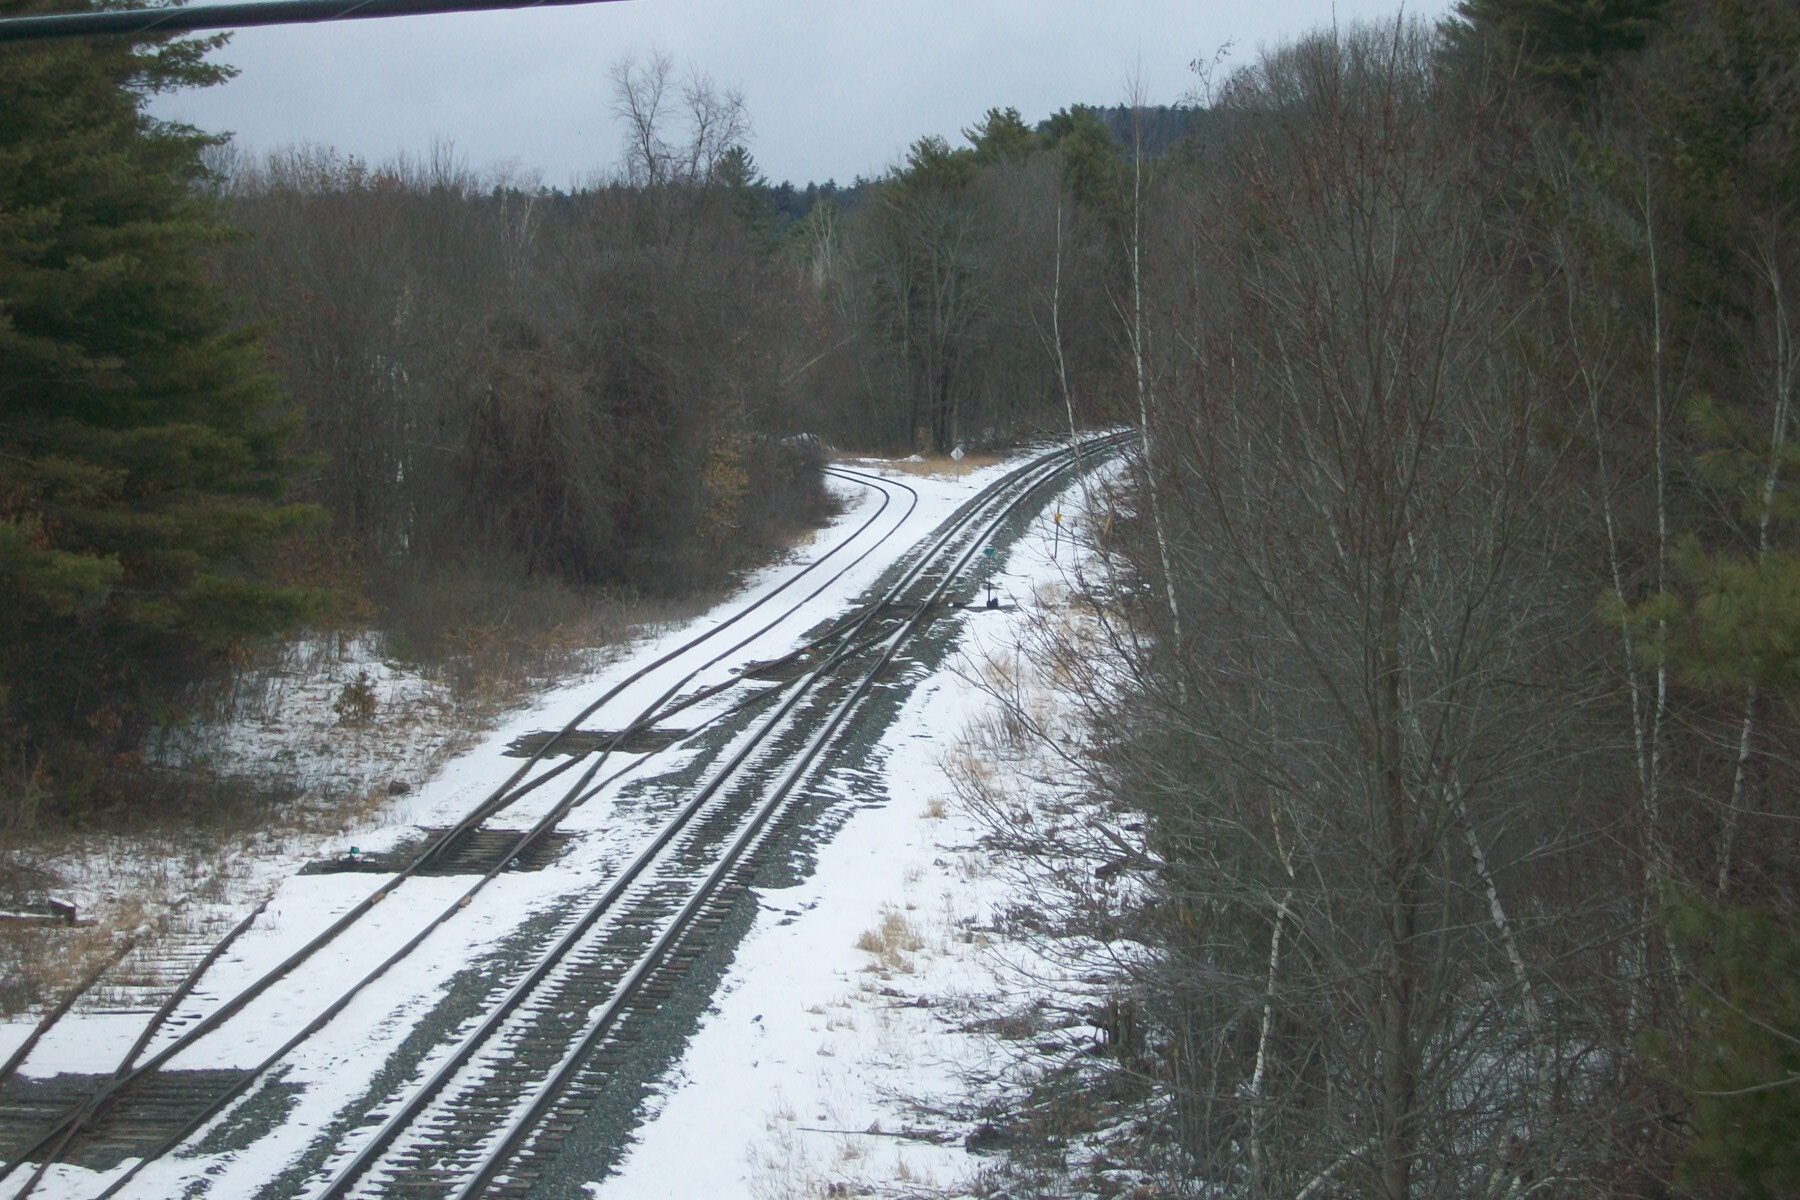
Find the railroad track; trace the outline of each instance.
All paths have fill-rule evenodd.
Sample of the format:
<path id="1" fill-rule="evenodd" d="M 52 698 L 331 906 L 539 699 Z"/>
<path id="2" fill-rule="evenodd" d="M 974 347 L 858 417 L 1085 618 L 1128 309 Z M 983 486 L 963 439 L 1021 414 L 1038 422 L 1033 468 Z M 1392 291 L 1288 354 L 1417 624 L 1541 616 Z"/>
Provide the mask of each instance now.
<path id="1" fill-rule="evenodd" d="M 378 1107 L 388 1113 L 365 1142 L 330 1167 L 322 1186 L 301 1193 L 326 1200 L 350 1197 L 524 1195 L 585 1107 L 603 1091 L 619 1048 L 610 1044 L 632 1020 L 661 1006 L 686 958 L 684 943 L 719 924 L 759 846 L 772 834 L 793 795 L 905 641 L 918 630 L 992 532 L 1020 507 L 1072 471 L 1076 461 L 1067 454 L 1051 456 L 1003 481 L 940 536 L 863 616 L 858 633 L 895 608 L 908 613 L 888 634 L 848 646 L 809 674 L 739 753 L 717 770 L 670 824 L 560 936 L 553 948 L 508 988 L 504 997 L 442 1063 L 406 1091 Z M 744 764 L 764 742 L 793 727 L 813 729 L 798 752 L 787 757 L 775 775 L 732 788 Z M 859 658 L 860 678 L 848 683 L 837 669 Z"/>
<path id="2" fill-rule="evenodd" d="M 716 925 L 740 888 L 742 873 L 788 806 L 789 798 L 905 640 L 919 628 L 990 532 L 1022 504 L 1068 474 L 1076 460 L 1066 450 L 1017 469 L 966 506 L 878 599 L 784 658 L 793 678 L 750 699 L 779 704 L 585 907 L 563 923 L 536 962 L 505 979 L 483 1017 L 427 1075 L 373 1109 L 386 1115 L 348 1136 L 343 1151 L 303 1187 L 302 1195 L 465 1195 L 522 1193 L 577 1114 L 604 1088 L 620 1031 L 667 996 L 694 940 Z M 39 1162 L 22 1196 L 72 1144 L 92 1132 L 98 1113 L 140 1094 L 157 1103 L 159 1072 L 181 1049 L 220 1026 L 248 1000 L 239 995 L 138 1067 L 128 1057 L 109 1085 L 69 1110 L 15 1163 Z M 530 776 L 557 744 L 623 688 L 742 619 L 744 612 L 638 672 L 583 711 L 453 829 L 447 831 L 382 890 L 423 869 L 491 817 L 582 760 L 577 756 Z M 673 699 L 697 675 L 754 640 L 754 632 L 682 675 L 611 740 L 496 868 L 471 888 L 471 895 L 577 806 L 625 772 L 594 782 L 609 752 L 628 735 L 726 689 L 728 682 Z M 143 1166 L 183 1142 L 459 909 L 457 902 L 260 1064 L 236 1075 L 158 1147 L 99 1194 L 118 1195 Z M 794 754 L 770 749 L 798 737 L 802 744 Z M 283 967 L 295 970 L 317 946 L 310 946 Z M 340 933 L 341 920 L 315 942 Z"/>
<path id="3" fill-rule="evenodd" d="M 127 1123 L 152 1130 L 173 1125 L 184 1133 L 224 1107 L 299 1042 L 323 1026 L 368 985 L 417 948 L 433 930 L 465 908 L 474 895 L 546 837 L 566 812 L 633 768 L 629 767 L 597 785 L 592 780 L 611 755 L 630 735 L 723 689 L 719 685 L 672 704 L 671 697 L 695 678 L 775 628 L 885 544 L 917 507 L 918 495 L 908 484 L 834 466 L 827 473 L 878 492 L 880 503 L 847 539 L 729 617 L 623 678 L 546 739 L 500 786 L 393 872 L 356 905 L 269 970 L 201 1015 L 188 1015 L 184 1029 L 144 1060 L 147 1049 L 172 1023 L 205 974 L 256 920 L 260 906 L 216 943 L 173 988 L 111 1074 L 88 1093 L 62 1103 L 47 1123 L 31 1101 L 0 1111 L 12 1121 L 41 1125 L 39 1135 L 11 1154 L 0 1170 L 0 1187 L 24 1165 L 36 1164 L 26 1181 L 9 1194 L 15 1200 L 28 1196 L 55 1162 L 78 1154 L 84 1142 L 106 1141 L 108 1124 Z M 400 884 L 446 860 L 516 802 L 580 765 L 586 755 L 571 755 L 555 766 L 544 765 L 581 724 L 655 670 L 721 642 L 729 644 L 698 661 L 611 738 L 593 748 L 589 765 L 559 803 L 523 830 L 498 831 L 506 843 L 474 885 L 397 951 L 350 987 L 276 1053 L 252 1071 L 213 1073 L 211 1092 L 164 1084 L 174 1058 L 223 1026 L 363 919 Z M 9 1076 L 22 1064 L 32 1046 L 71 1009 L 75 998 L 99 984 L 98 972 L 64 999 L 5 1066 Z M 768 616 L 772 617 L 731 642 L 724 635 L 755 615 Z M 885 532 L 878 528 L 896 500 L 906 506 Z M 783 594 L 810 580 L 817 586 L 782 605 Z M 140 1097 L 143 1114 L 108 1121 Z M 844 562 L 832 561 L 860 542 L 868 542 Z M 838 569 L 820 582 L 817 578 L 834 564 Z M 807 653 L 810 642 L 783 658 Z"/>

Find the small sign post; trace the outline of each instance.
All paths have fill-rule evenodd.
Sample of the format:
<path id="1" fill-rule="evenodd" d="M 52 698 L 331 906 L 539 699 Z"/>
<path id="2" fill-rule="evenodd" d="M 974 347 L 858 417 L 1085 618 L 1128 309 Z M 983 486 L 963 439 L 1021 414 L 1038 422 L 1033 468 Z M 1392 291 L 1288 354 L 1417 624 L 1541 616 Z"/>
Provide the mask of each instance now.
<path id="1" fill-rule="evenodd" d="M 956 464 L 956 476 L 960 481 L 961 470 L 960 465 L 965 456 L 965 453 L 962 446 L 959 444 L 951 451 L 950 456 Z"/>
<path id="2" fill-rule="evenodd" d="M 994 585 L 991 575 L 983 581 L 987 590 L 986 607 L 990 609 L 998 608 L 998 601 L 994 593 Z M 989 546 L 982 551 L 988 562 L 990 573 L 996 558 L 997 552 L 996 548 Z"/>

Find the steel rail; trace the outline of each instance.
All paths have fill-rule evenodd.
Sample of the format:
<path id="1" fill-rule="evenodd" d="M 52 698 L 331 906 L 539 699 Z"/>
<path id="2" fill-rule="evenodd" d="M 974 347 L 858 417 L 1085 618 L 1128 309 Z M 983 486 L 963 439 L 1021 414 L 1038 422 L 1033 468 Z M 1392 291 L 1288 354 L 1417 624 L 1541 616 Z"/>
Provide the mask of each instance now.
<path id="1" fill-rule="evenodd" d="M 484 1157 L 475 1174 L 453 1194 L 453 1200 L 467 1200 L 482 1193 L 526 1145 L 581 1069 L 583 1063 L 618 1019 L 626 1005 L 687 935 L 709 902 L 777 825 L 777 818 L 794 788 L 810 775 L 841 728 L 874 687 L 900 647 L 930 619 L 930 606 L 938 601 L 979 550 L 981 542 L 1043 489 L 1060 481 L 1067 472 L 1085 467 L 1077 456 L 1054 467 L 997 512 L 981 536 L 971 540 L 920 607 L 882 642 L 881 652 L 853 690 L 838 705 L 749 821 L 744 823 L 729 848 L 650 949 L 634 965 L 607 1001 L 592 1013 L 588 1028 L 510 1125 L 497 1146 Z M 1099 456 L 1108 453 L 1112 446 L 1098 448 Z"/>
<path id="2" fill-rule="evenodd" d="M 96 1199 L 102 1200 L 115 1195 L 146 1166 L 170 1152 L 203 1126 L 246 1090 L 269 1069 L 338 1014 L 358 992 L 400 960 L 412 952 L 436 927 L 462 909 L 461 899 L 446 908 L 437 920 L 417 934 L 386 960 L 373 969 L 367 976 L 294 1035 L 261 1063 L 245 1071 L 231 1087 L 203 1112 L 192 1119 L 110 1184 Z M 581 792 L 605 759 L 601 755 L 556 809 L 526 837 L 534 837 L 545 830 L 568 811 L 577 800 L 587 798 Z M 666 845 L 704 804 L 705 799 L 709 798 L 716 786 L 704 796 L 692 801 L 654 837 L 653 842 L 657 847 Z M 981 501 L 979 497 L 967 505 L 953 520 L 952 526 L 938 535 L 940 540 L 953 535 L 971 519 Z M 718 781 L 722 784 L 759 745 L 759 738 L 750 741 L 719 774 Z M 874 619 L 885 601 L 867 607 L 851 624 L 848 631 L 852 634 Z M 901 584 L 896 584 L 896 588 L 904 586 L 929 562 L 931 551 L 927 551 L 906 573 Z M 1027 464 L 1010 473 L 993 486 L 1002 487 L 1035 468 L 1037 464 Z M 776 720 L 785 715 L 797 703 L 804 690 L 789 697 L 776 715 Z M 814 671 L 814 677 L 821 675 L 836 665 L 838 656 L 834 655 Z M 624 888 L 609 889 L 605 903 L 609 907 L 624 892 Z M 891 480 L 877 480 L 882 483 L 894 484 L 912 494 L 916 505 L 917 492 L 908 485 Z M 731 649 L 737 650 L 773 625 L 744 639 Z M 683 684 L 678 682 L 658 700 L 664 700 Z M 833 577 L 833 581 L 856 564 L 852 563 Z M 650 667 L 636 673 L 632 678 L 636 679 L 647 673 Z M 597 704 L 584 711 L 583 717 L 596 708 Z M 872 546 L 858 560 L 874 550 Z M 484 879 L 476 888 L 486 885 Z M 831 581 L 817 590 L 822 591 Z M 866 476 L 873 481 L 879 477 Z M 574 721 L 567 729 L 575 727 Z M 637 872 L 631 872 L 633 879 Z M 765 733 L 769 726 L 765 723 Z"/>
<path id="3" fill-rule="evenodd" d="M 250 927 L 270 903 L 266 897 L 209 949 L 190 969 L 152 1016 L 121 1060 L 112 1077 L 116 1081 L 126 1075 L 151 1040 L 217 959 Z M 21 1200 L 29 1195 L 105 1101 L 108 1093 L 97 1091 L 80 1101 L 72 1116 L 67 1116 L 59 1131 L 51 1133 L 54 1141 L 32 1174 L 14 1195 L 13 1200 Z"/>
<path id="4" fill-rule="evenodd" d="M 556 742 L 579 726 L 582 721 L 628 686 L 653 670 L 714 636 L 795 583 L 802 576 L 813 571 L 839 550 L 852 543 L 876 521 L 888 505 L 889 501 L 885 488 L 892 487 L 906 490 L 912 497 L 907 516 L 917 506 L 917 493 L 903 482 L 889 479 L 879 479 L 845 468 L 829 468 L 828 472 L 864 486 L 874 484 L 884 489 L 882 505 L 858 530 L 838 546 L 772 591 L 706 633 L 673 650 L 621 682 L 606 695 L 586 708 L 543 745 L 538 748 L 538 752 L 491 795 L 488 800 L 471 812 L 459 828 L 453 828 L 440 837 L 426 853 L 429 854 L 440 849 L 451 839 L 479 824 L 485 818 L 574 765 L 580 759 L 576 758 L 547 772 L 516 790 L 511 789 L 536 761 L 540 761 Z M 863 560 L 890 537 L 904 523 L 905 517 L 855 559 L 807 597 L 756 632 L 743 639 L 731 648 L 691 671 L 649 706 L 640 717 L 608 743 L 595 763 L 562 803 L 531 833 L 527 834 L 522 842 L 506 860 L 510 862 L 528 843 L 565 815 L 572 802 L 580 804 L 614 781 L 648 762 L 649 758 L 641 758 L 589 790 L 581 791 L 593 777 L 599 766 L 625 736 L 651 722 L 665 719 L 669 716 L 722 691 L 743 680 L 734 680 L 702 690 L 700 694 L 689 697 L 667 708 L 662 707 L 665 701 L 695 676 L 780 623 L 810 599 L 818 594 L 855 565 Z M 238 1095 L 270 1066 L 289 1051 L 305 1036 L 315 1032 L 342 1008 L 350 997 L 346 996 L 315 1021 L 303 1035 L 294 1038 L 266 1062 L 243 1075 L 238 1086 L 234 1087 L 204 1114 L 193 1122 L 166 1145 L 140 1162 L 123 1178 L 118 1180 L 102 1195 L 112 1195 L 135 1175 L 138 1169 L 162 1153 L 176 1145 Z M 864 627 L 882 607 L 878 604 L 859 617 L 854 617 L 836 623 L 824 633 L 813 637 L 804 645 L 775 661 L 779 663 L 793 660 L 803 655 L 817 652 L 836 641 L 847 631 L 855 632 Z M 126 1084 L 162 1064 L 172 1052 L 178 1051 L 217 1027 L 217 1018 L 231 1014 L 216 1013 L 208 1020 L 214 1022 L 207 1028 L 195 1028 L 157 1058 L 121 1080 Z M 702 728 L 752 704 L 762 702 L 785 688 L 766 689 L 713 717 L 703 724 Z M 373 978 L 416 946 L 432 930 L 426 929 L 388 962 L 351 990 L 353 994 Z M 74 1111 L 83 1120 L 94 1112 L 101 1097 L 92 1097 Z M 384 884 L 372 899 L 379 899 L 412 872 L 407 870 Z M 833 666 L 849 648 L 860 649 L 853 638 L 847 643 L 838 643 L 841 651 L 831 658 Z M 17 1156 L 14 1163 L 7 1167 L 8 1172 L 20 1162 L 25 1161 L 43 1147 L 43 1140 L 27 1154 Z M 56 1151 L 60 1152 L 75 1131 L 71 1128 L 58 1144 Z M 151 1033 L 148 1029 L 133 1053 L 141 1049 Z M 237 1003 L 226 1007 L 240 1008 L 247 998 L 240 996 Z M 494 873 L 490 873 L 474 890 L 478 890 Z M 121 1072 L 130 1062 L 129 1054 L 125 1064 L 121 1064 Z M 262 982 L 265 986 L 275 980 L 265 978 Z M 689 731 L 688 737 L 695 736 L 700 730 Z M 296 964 L 291 962 L 286 964 L 290 970 Z M 784 711 L 792 708 L 791 704 L 784 706 Z M 33 1183 L 43 1173 L 41 1168 Z M 55 1137 L 57 1132 L 54 1128 L 50 1136 Z M 365 901 L 364 912 L 371 901 Z M 54 1160 L 54 1155 L 44 1165 Z M 0 1172 L 1 1178 L 7 1172 Z"/>
<path id="5" fill-rule="evenodd" d="M 793 691 L 785 702 L 692 799 L 647 843 L 606 890 L 485 1018 L 413 1096 L 384 1122 L 364 1151 L 339 1171 L 323 1192 L 326 1197 L 343 1195 L 422 1108 L 436 1096 L 462 1066 L 563 959 L 585 931 L 605 915 L 755 751 L 806 694 L 806 686 Z M 890 597 L 909 584 L 930 560 L 935 546 L 920 558 L 889 591 Z M 964 514 L 936 536 L 939 543 L 957 534 L 970 518 Z M 881 604 L 868 606 L 851 626 L 858 629 L 872 619 Z M 815 667 L 804 681 L 808 686 L 834 664 L 834 659 Z M 1010 474 L 996 488 L 1013 478 Z"/>
<path id="6" fill-rule="evenodd" d="M 131 953 L 138 943 L 138 939 L 133 937 L 89 972 L 34 1026 L 31 1032 L 0 1067 L 0 1083 L 4 1083 L 16 1072 L 42 1038 L 70 1010 L 79 999 L 96 985 L 104 974 Z"/>
<path id="7" fill-rule="evenodd" d="M 771 601 L 824 564 L 876 525 L 893 500 L 884 483 L 910 495 L 907 511 L 894 526 L 823 583 L 772 620 L 685 675 L 675 689 L 781 623 L 886 542 L 918 506 L 917 491 L 902 483 L 829 467 L 828 471 L 879 492 L 882 502 L 850 536 L 749 605 L 626 677 L 552 735 L 536 753 L 461 821 L 435 839 L 415 859 L 324 930 L 145 1063 L 133 1068 L 130 1061 L 150 1038 L 147 1030 L 128 1058 L 102 1086 L 59 1116 L 36 1142 L 0 1168 L 1 1181 L 23 1164 L 44 1155 L 34 1175 L 13 1197 L 23 1200 L 77 1133 L 105 1104 L 212 1032 L 351 926 L 393 889 L 432 862 L 452 840 L 473 829 L 523 795 L 579 763 L 579 756 L 555 767 L 522 787 L 515 787 L 526 772 L 593 713 L 643 676 L 701 645 Z M 360 980 L 304 1032 L 314 1032 L 370 983 L 406 955 L 553 826 L 571 807 L 566 800 L 528 831 L 478 883 L 374 971 Z M 648 709 L 604 746 L 597 760 L 571 794 L 586 786 L 597 768 L 623 739 L 661 716 Z M 185 995 L 198 980 L 198 967 L 178 990 Z M 238 1094 L 239 1088 L 222 1097 L 208 1115 Z M 208 955 L 201 968 L 217 959 L 221 946 Z M 302 1039 L 296 1036 L 280 1052 L 282 1056 Z M 227 936 L 233 938 L 243 931 L 241 926 Z"/>
<path id="8" fill-rule="evenodd" d="M 814 687 L 846 657 L 846 648 L 813 669 L 782 705 L 741 749 L 649 844 L 538 962 L 461 1042 L 454 1053 L 436 1068 L 382 1124 L 360 1150 L 336 1170 L 320 1195 L 329 1198 L 345 1196 L 478 1054 L 500 1036 L 510 1017 L 539 991 L 552 974 L 646 872 L 661 861 L 678 836 L 737 773 L 740 767 L 784 726 L 785 720 Z M 850 629 L 858 633 L 913 584 L 958 537 L 1003 499 L 989 529 L 1007 517 L 1042 481 L 1033 477 L 1052 478 L 1067 466 L 1060 451 L 1016 470 L 969 504 L 887 591 L 883 599 L 866 607 Z M 963 564 L 975 553 L 977 538 L 940 580 L 931 597 L 940 597 Z M 637 980 L 660 960 L 669 939 L 663 938 L 647 960 L 641 960 L 630 978 Z M 685 930 L 704 902 L 704 896 L 691 900 L 672 929 Z M 928 605 L 903 624 L 899 639 L 922 624 L 928 613 Z M 772 809 L 767 801 L 749 823 L 758 828 Z M 1022 478 L 1027 485 L 1022 496 L 1005 497 Z M 785 798 L 798 775 L 792 772 L 778 794 Z M 846 708 L 829 725 L 833 731 L 840 725 Z M 705 883 L 703 893 L 708 896 L 717 888 Z M 808 760 L 822 742 L 816 738 Z M 735 862 L 735 849 L 727 857 Z M 856 643 L 847 637 L 845 647 Z"/>
<path id="9" fill-rule="evenodd" d="M 549 739 L 504 783 L 456 827 L 447 831 L 425 853 L 436 856 L 456 836 L 474 827 L 515 798 L 505 795 L 533 766 L 540 761 L 564 738 L 575 731 L 582 723 L 626 689 L 649 674 L 705 642 L 759 608 L 832 558 L 875 524 L 890 503 L 890 496 L 883 490 L 881 506 L 852 535 L 777 587 L 701 635 L 673 649 L 624 678 L 600 697 L 579 712 Z M 818 588 L 803 598 L 777 618 L 699 667 L 684 678 L 683 683 L 770 630 L 864 559 L 892 535 L 890 530 Z M 917 491 L 901 483 L 900 486 L 912 496 L 906 517 L 917 508 Z M 607 754 L 621 740 L 621 736 L 604 749 Z M 874 476 L 865 476 L 864 480 L 876 480 Z"/>

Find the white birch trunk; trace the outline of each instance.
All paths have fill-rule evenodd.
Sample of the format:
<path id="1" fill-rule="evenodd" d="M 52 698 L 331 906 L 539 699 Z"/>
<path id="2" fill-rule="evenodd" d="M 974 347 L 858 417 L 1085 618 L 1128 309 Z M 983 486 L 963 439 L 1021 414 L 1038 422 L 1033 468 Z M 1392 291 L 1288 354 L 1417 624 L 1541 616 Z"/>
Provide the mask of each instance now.
<path id="1" fill-rule="evenodd" d="M 1060 326 L 1060 303 L 1063 255 L 1063 202 L 1059 192 L 1056 205 L 1055 224 L 1054 270 L 1051 306 L 1052 340 L 1059 385 L 1065 404 L 1071 446 L 1078 464 L 1082 461 L 1071 388 L 1069 384 L 1062 336 Z"/>
<path id="2" fill-rule="evenodd" d="M 1776 321 L 1776 342 L 1773 384 L 1774 399 L 1770 448 L 1761 489 L 1757 552 L 1757 563 L 1767 562 L 1773 502 L 1779 485 L 1792 401 L 1794 378 L 1798 368 L 1779 264 L 1772 245 L 1765 249 L 1763 269 L 1773 295 Z M 1732 790 L 1722 831 L 1716 895 L 1723 901 L 1729 889 L 1733 852 L 1741 815 L 1747 805 L 1748 765 L 1753 737 L 1758 688 L 1754 679 L 1746 687 L 1737 750 Z"/>
<path id="3" fill-rule="evenodd" d="M 1131 243 L 1129 249 L 1132 294 L 1131 341 L 1140 420 L 1141 446 L 1154 537 L 1157 544 L 1171 624 L 1171 634 L 1178 648 L 1183 641 L 1182 622 L 1157 483 L 1149 423 L 1153 396 L 1145 365 L 1145 341 L 1141 268 L 1142 162 L 1141 134 L 1134 114 L 1133 131 L 1133 191 Z M 1142 106 L 1142 95 L 1135 90 L 1132 99 L 1134 111 Z M 1179 683 L 1181 700 L 1186 701 L 1185 680 Z"/>
<path id="4" fill-rule="evenodd" d="M 1656 529 L 1655 585 L 1658 595 L 1666 593 L 1668 581 L 1669 532 L 1667 502 L 1666 436 L 1667 411 L 1664 376 L 1663 318 L 1649 162 L 1645 159 L 1643 212 L 1651 291 L 1653 328 L 1652 363 L 1654 474 Z M 1643 798 L 1646 833 L 1645 892 L 1642 898 L 1640 950 L 1644 966 L 1649 965 L 1648 940 L 1659 890 L 1672 878 L 1672 859 L 1662 831 L 1663 732 L 1668 712 L 1668 667 L 1665 656 L 1659 656 L 1655 670 L 1655 703 L 1649 727 L 1649 768 Z M 1672 939 L 1665 930 L 1664 942 L 1672 966 L 1679 973 L 1682 961 Z M 1658 619 L 1658 641 L 1666 645 L 1667 622 Z"/>
<path id="5" fill-rule="evenodd" d="M 1263 1173 L 1262 1120 L 1262 1104 L 1273 1020 L 1283 929 L 1294 893 L 1290 889 L 1283 895 L 1276 912 L 1270 942 L 1265 990 L 1260 1021 L 1258 1045 L 1250 1088 L 1251 1114 L 1250 1154 L 1253 1181 L 1260 1179 Z"/>

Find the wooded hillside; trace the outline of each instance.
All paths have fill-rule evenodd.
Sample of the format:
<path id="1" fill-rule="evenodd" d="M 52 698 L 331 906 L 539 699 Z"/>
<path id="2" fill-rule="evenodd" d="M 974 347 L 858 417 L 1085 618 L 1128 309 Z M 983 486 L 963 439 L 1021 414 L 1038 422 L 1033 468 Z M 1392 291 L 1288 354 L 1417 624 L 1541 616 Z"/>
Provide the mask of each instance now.
<path id="1" fill-rule="evenodd" d="M 1062 880 L 1073 932 L 1129 946 L 1113 1012 L 1114 1095 L 1133 1096 L 1136 1162 L 1153 1162 L 1173 1187 L 1248 1196 L 1794 1195 L 1800 1188 L 1800 1006 L 1789 973 L 1800 943 L 1799 566 L 1793 413 L 1800 360 L 1800 9 L 1770 0 L 1565 4 L 1550 0 L 1471 0 L 1445 30 L 1407 22 L 1312 33 L 1224 79 L 1183 154 L 1133 161 L 1119 317 L 1142 356 L 1143 449 L 1117 523 L 1126 576 L 1082 581 L 1103 602 L 1098 644 L 1052 626 L 1039 651 L 1070 674 L 1107 746 L 1087 782 L 1138 836 L 1116 839 L 1101 875 Z"/>

